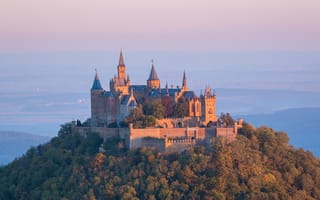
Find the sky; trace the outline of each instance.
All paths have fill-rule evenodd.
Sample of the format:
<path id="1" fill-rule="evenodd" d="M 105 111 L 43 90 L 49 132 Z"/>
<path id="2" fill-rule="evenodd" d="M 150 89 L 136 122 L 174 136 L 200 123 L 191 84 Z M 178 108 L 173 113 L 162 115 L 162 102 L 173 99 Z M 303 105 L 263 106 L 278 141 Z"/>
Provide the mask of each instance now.
<path id="1" fill-rule="evenodd" d="M 0 52 L 79 51 L 108 51 L 121 48 L 131 51 L 141 50 L 146 51 L 188 51 L 192 52 L 199 51 L 320 51 L 320 0 L 314 0 L 192 0 L 107 0 L 0 0 Z"/>

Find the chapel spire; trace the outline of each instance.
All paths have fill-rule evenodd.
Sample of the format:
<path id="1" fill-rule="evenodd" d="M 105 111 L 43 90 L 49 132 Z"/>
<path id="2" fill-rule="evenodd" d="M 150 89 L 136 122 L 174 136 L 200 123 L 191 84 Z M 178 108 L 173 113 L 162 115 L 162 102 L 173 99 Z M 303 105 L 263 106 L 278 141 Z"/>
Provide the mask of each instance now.
<path id="1" fill-rule="evenodd" d="M 189 90 L 187 86 L 186 74 L 184 70 L 183 77 L 182 90 L 187 91 Z"/>
<path id="2" fill-rule="evenodd" d="M 126 67 L 124 63 L 124 59 L 123 57 L 122 50 L 120 50 L 119 62 L 118 67 L 118 78 L 120 79 L 124 79 L 125 81 L 126 77 Z"/>

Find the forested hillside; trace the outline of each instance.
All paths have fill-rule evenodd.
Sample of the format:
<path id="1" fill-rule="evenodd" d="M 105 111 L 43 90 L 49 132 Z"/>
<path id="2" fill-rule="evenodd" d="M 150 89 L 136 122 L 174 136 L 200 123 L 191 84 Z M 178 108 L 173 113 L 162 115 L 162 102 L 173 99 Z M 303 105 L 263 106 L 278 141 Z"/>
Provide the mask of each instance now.
<path id="1" fill-rule="evenodd" d="M 0 169 L 0 199 L 320 199 L 320 161 L 311 154 L 301 149 L 295 149 L 288 144 L 288 136 L 282 132 L 274 132 L 271 128 L 265 127 L 255 128 L 248 124 L 244 124 L 236 141 L 228 144 L 217 138 L 210 147 L 197 147 L 191 151 L 175 154 L 165 154 L 146 149 L 126 150 L 123 141 L 117 138 L 112 138 L 104 142 L 97 134 L 91 133 L 85 138 L 71 134 L 68 124 L 62 127 L 58 137 L 54 138 L 47 144 L 30 149 L 23 157 Z M 105 153 L 99 153 L 99 148 L 103 142 Z"/>

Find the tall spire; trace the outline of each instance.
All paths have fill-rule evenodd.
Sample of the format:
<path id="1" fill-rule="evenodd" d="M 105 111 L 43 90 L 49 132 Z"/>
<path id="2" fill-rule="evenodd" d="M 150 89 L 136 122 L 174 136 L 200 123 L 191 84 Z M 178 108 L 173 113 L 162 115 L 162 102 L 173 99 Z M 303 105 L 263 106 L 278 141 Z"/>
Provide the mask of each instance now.
<path id="1" fill-rule="evenodd" d="M 186 74 L 184 70 L 183 77 L 182 89 L 186 91 L 188 90 L 186 76 Z"/>
<path id="2" fill-rule="evenodd" d="M 118 68 L 118 78 L 124 80 L 126 79 L 126 67 L 124 63 L 124 59 L 123 57 L 122 50 L 120 50 L 120 54 Z"/>
<path id="3" fill-rule="evenodd" d="M 166 81 L 166 86 L 165 87 L 166 91 L 166 95 L 169 95 L 168 84 Z"/>
<path id="4" fill-rule="evenodd" d="M 102 89 L 100 81 L 98 75 L 97 71 L 95 68 L 96 73 L 95 76 L 91 90 L 101 90 Z"/>
<path id="5" fill-rule="evenodd" d="M 124 64 L 125 66 L 122 52 L 122 48 L 120 51 L 119 64 L 119 66 L 124 66 Z"/>

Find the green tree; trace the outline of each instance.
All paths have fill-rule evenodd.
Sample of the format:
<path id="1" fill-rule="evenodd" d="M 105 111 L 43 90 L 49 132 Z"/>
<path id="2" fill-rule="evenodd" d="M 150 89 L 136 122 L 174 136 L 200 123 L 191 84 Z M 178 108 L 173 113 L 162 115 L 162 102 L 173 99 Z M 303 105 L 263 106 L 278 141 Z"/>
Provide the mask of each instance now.
<path id="1" fill-rule="evenodd" d="M 156 119 L 155 117 L 151 115 L 148 115 L 144 117 L 143 126 L 146 127 L 154 127 L 156 123 Z"/>
<path id="2" fill-rule="evenodd" d="M 126 117 L 123 122 L 120 123 L 120 126 L 125 127 L 130 126 L 128 125 L 132 123 L 134 128 L 142 128 L 143 126 L 143 121 L 145 117 L 143 113 L 142 107 L 140 104 L 137 108 L 133 108 L 130 112 L 129 116 Z"/>
<path id="3" fill-rule="evenodd" d="M 173 114 L 174 118 L 175 117 L 181 118 L 189 115 L 189 106 L 187 101 L 185 97 L 181 96 L 183 97 L 180 97 L 174 107 Z"/>
<path id="4" fill-rule="evenodd" d="M 162 119 L 164 117 L 165 113 L 165 108 L 162 104 L 161 99 L 147 99 L 143 104 L 143 113 L 146 115 L 151 115 L 158 119 Z"/>
<path id="5" fill-rule="evenodd" d="M 92 155 L 99 152 L 99 148 L 101 145 L 103 141 L 103 139 L 98 135 L 100 134 L 94 133 L 88 133 L 87 136 L 80 146 L 80 151 L 83 153 L 87 153 L 91 155 Z"/>

